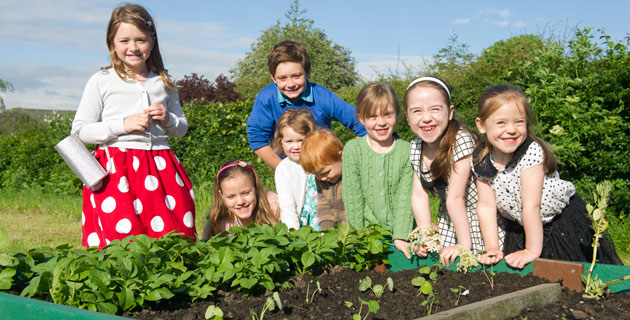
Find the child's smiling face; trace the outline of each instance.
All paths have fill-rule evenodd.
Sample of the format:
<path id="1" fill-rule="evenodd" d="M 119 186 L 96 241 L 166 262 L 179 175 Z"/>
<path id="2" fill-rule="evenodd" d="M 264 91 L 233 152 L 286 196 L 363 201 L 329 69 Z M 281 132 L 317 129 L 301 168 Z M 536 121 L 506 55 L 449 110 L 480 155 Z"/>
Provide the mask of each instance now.
<path id="1" fill-rule="evenodd" d="M 391 145 L 393 142 L 393 134 L 396 122 L 396 115 L 393 103 L 390 102 L 385 110 L 380 107 L 375 107 L 366 118 L 360 119 L 358 120 L 365 126 L 369 141 L 385 147 Z"/>
<path id="2" fill-rule="evenodd" d="M 224 180 L 220 183 L 220 192 L 223 200 L 230 213 L 234 214 L 242 225 L 249 225 L 254 220 L 253 213 L 257 204 L 256 190 L 253 181 L 247 176 L 243 174 L 239 174 L 235 176 Z"/>
<path id="3" fill-rule="evenodd" d="M 146 62 L 149 58 L 154 43 L 149 35 L 145 33 L 132 24 L 123 22 L 120 23 L 113 39 L 113 44 L 116 55 L 124 64 L 127 69 L 139 75 L 143 75 L 147 70 Z"/>
<path id="4" fill-rule="evenodd" d="M 305 136 L 301 134 L 294 131 L 290 126 L 286 126 L 286 127 L 282 129 L 282 137 L 281 142 L 283 151 L 288 158 L 296 162 L 299 162 L 301 150 L 301 146 Z"/>
<path id="5" fill-rule="evenodd" d="M 276 66 L 275 74 L 271 75 L 272 79 L 281 93 L 293 102 L 304 92 L 306 85 L 308 76 L 305 71 L 303 66 L 299 63 L 295 62 L 282 62 Z"/>
<path id="6" fill-rule="evenodd" d="M 439 145 L 441 138 L 446 130 L 449 122 L 453 116 L 453 106 L 449 106 L 442 93 L 437 89 L 430 87 L 417 87 L 412 89 L 408 94 L 407 107 L 407 117 L 408 123 L 412 131 L 425 143 L 431 146 L 435 146 Z"/>
<path id="7" fill-rule="evenodd" d="M 478 118 L 476 120 L 477 127 L 480 133 L 486 135 L 486 141 L 492 145 L 492 155 L 495 161 L 505 164 L 511 159 L 512 155 L 515 151 L 525 140 L 527 136 L 527 119 L 523 107 L 513 101 L 508 101 L 499 107 L 484 121 Z"/>

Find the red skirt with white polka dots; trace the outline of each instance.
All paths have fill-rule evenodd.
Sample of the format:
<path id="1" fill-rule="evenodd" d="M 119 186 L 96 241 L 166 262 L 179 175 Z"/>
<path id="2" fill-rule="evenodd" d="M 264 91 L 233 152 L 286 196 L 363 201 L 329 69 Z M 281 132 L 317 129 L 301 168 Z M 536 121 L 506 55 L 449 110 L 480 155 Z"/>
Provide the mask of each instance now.
<path id="1" fill-rule="evenodd" d="M 194 195 L 191 184 L 183 167 L 170 149 L 162 150 L 145 150 L 108 147 L 109 158 L 104 148 L 95 149 L 95 157 L 104 168 L 109 169 L 107 177 L 90 189 L 83 186 L 82 238 L 82 246 L 102 248 L 115 239 L 122 239 L 131 235 L 145 234 L 150 237 L 157 238 L 172 231 L 182 233 L 186 236 L 196 238 Z"/>

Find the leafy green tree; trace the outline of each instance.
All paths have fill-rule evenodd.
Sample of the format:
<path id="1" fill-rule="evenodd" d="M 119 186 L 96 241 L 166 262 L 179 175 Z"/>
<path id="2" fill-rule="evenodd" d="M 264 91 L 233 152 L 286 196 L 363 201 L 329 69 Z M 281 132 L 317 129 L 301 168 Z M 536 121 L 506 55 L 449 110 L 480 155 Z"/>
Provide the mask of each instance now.
<path id="1" fill-rule="evenodd" d="M 265 86 L 271 82 L 267 61 L 268 54 L 275 44 L 286 39 L 304 42 L 307 47 L 311 61 L 312 70 L 310 80 L 334 91 L 346 86 L 355 85 L 359 79 L 355 66 L 355 61 L 351 54 L 350 50 L 329 40 L 323 29 L 314 27 L 314 21 L 305 17 L 306 10 L 302 10 L 299 5 L 299 1 L 295 0 L 285 15 L 288 21 L 282 26 L 279 20 L 274 25 L 263 31 L 262 35 L 251 46 L 251 50 L 243 60 L 238 61 L 236 67 L 230 70 L 232 77 L 235 81 L 238 91 L 245 97 L 253 97 Z"/>
<path id="2" fill-rule="evenodd" d="M 12 91 L 13 89 L 13 87 L 11 83 L 5 81 L 0 79 L 0 92 Z M 0 97 L 0 112 L 4 111 L 5 110 L 5 106 L 2 97 Z"/>
<path id="3" fill-rule="evenodd" d="M 628 110 L 630 103 L 630 73 L 627 67 L 630 63 L 630 37 L 626 37 L 625 41 L 614 42 L 604 33 L 598 38 L 604 40 L 599 44 L 595 40 L 590 28 L 576 30 L 575 37 L 566 42 L 546 40 L 544 47 L 536 52 L 534 59 L 520 66 L 519 71 L 522 76 L 513 82 L 523 88 L 529 97 L 538 121 L 539 132 L 544 140 L 550 143 L 560 162 L 560 173 L 562 177 L 574 182 L 578 188 L 588 192 L 580 192 L 589 203 L 597 181 L 613 180 L 613 196 L 610 207 L 615 212 L 623 212 L 630 202 L 630 168 L 627 164 L 627 160 L 630 155 L 630 116 Z"/>

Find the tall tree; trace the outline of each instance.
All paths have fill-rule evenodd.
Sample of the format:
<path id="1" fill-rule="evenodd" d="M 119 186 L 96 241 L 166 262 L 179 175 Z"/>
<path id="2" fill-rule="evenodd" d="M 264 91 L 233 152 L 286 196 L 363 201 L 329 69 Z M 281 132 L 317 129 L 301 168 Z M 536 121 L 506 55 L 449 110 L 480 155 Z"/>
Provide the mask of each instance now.
<path id="1" fill-rule="evenodd" d="M 314 27 L 314 21 L 306 17 L 306 10 L 301 9 L 299 1 L 295 0 L 285 15 L 288 21 L 282 26 L 279 20 L 274 25 L 263 31 L 262 35 L 251 45 L 251 50 L 230 72 L 237 86 L 237 90 L 245 97 L 253 97 L 265 86 L 271 82 L 270 76 L 267 64 L 267 55 L 274 45 L 283 40 L 287 39 L 305 42 L 311 61 L 312 70 L 310 80 L 333 90 L 356 84 L 359 79 L 355 66 L 355 61 L 350 50 L 329 40 L 323 29 Z"/>
<path id="2" fill-rule="evenodd" d="M 5 81 L 0 79 L 0 92 L 12 91 L 13 89 L 13 87 L 11 83 Z M 0 99 L 0 112 L 4 111 L 5 109 L 4 101 L 3 100 L 1 96 Z"/>

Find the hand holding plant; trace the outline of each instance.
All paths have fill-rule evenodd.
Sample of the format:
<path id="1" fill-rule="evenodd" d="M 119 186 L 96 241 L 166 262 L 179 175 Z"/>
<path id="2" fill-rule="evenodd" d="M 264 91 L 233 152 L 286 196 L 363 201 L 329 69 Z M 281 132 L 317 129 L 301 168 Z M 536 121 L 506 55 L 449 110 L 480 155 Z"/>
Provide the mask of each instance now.
<path id="1" fill-rule="evenodd" d="M 493 265 L 497 263 L 503 259 L 503 252 L 499 249 L 488 249 L 487 251 L 483 250 L 478 251 L 479 254 L 477 258 L 479 262 L 480 263 L 484 265 Z"/>
<path id="2" fill-rule="evenodd" d="M 466 250 L 466 248 L 462 245 L 458 243 L 458 244 L 453 245 L 442 249 L 439 253 L 439 257 L 441 264 L 445 266 L 449 268 L 450 264 L 454 264 L 456 259 L 459 255 L 460 249 L 462 249 Z"/>
<path id="3" fill-rule="evenodd" d="M 417 255 L 422 256 L 422 257 L 427 256 L 429 252 L 438 252 L 443 248 L 440 242 L 438 230 L 433 227 L 418 227 L 409 234 L 407 240 L 411 243 L 410 247 L 410 251 Z"/>
<path id="4" fill-rule="evenodd" d="M 472 268 L 476 267 L 480 264 L 479 263 L 472 251 L 460 246 L 458 249 L 459 257 L 460 255 L 460 260 L 457 266 L 457 271 L 467 273 L 468 270 Z"/>
<path id="5" fill-rule="evenodd" d="M 403 253 L 407 259 L 411 259 L 410 251 L 409 246 L 410 248 L 410 243 L 405 241 L 401 239 L 395 239 L 394 242 L 396 249 L 397 249 Z"/>

